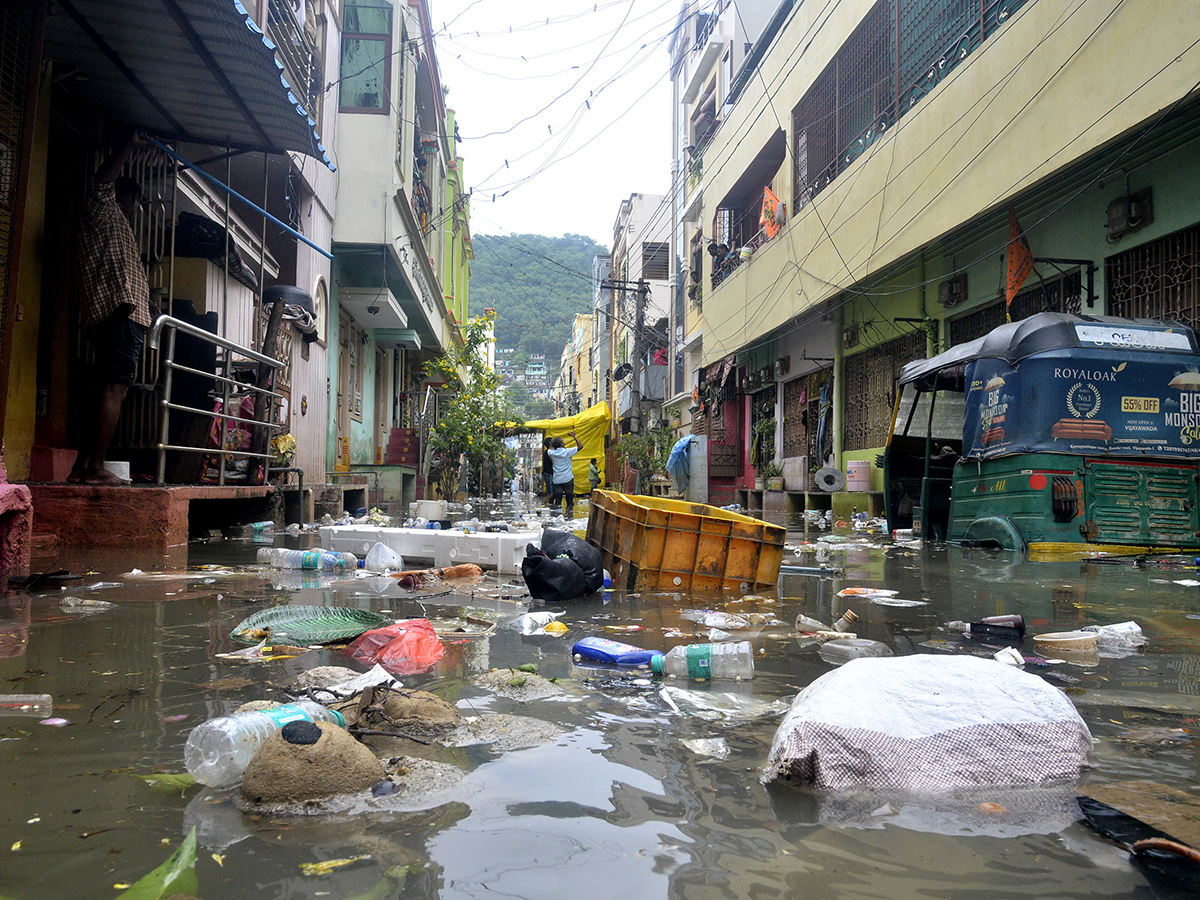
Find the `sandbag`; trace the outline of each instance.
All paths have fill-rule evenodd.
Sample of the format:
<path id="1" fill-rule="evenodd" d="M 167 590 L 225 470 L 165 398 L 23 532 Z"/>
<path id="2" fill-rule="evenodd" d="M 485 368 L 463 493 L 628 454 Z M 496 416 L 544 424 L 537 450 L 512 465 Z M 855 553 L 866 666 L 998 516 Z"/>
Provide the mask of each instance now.
<path id="1" fill-rule="evenodd" d="M 428 619 L 419 618 L 397 622 L 391 625 L 365 632 L 345 648 L 345 653 L 369 665 L 378 664 L 391 674 L 406 675 L 425 672 L 444 655 L 445 649 Z"/>
<path id="2" fill-rule="evenodd" d="M 1036 676 L 989 659 L 921 655 L 896 658 L 856 659 L 818 678 L 797 695 L 776 734 L 761 781 L 788 779 L 829 790 L 896 790 L 925 793 L 1005 785 L 1038 785 L 1077 778 L 1090 764 L 1092 737 L 1068 696 Z"/>
<path id="3" fill-rule="evenodd" d="M 547 528 L 543 530 L 540 549 L 531 543 L 527 547 L 527 555 L 522 561 L 522 574 L 533 598 L 553 602 L 564 602 L 597 592 L 603 586 L 603 567 L 599 550 L 570 532 Z"/>

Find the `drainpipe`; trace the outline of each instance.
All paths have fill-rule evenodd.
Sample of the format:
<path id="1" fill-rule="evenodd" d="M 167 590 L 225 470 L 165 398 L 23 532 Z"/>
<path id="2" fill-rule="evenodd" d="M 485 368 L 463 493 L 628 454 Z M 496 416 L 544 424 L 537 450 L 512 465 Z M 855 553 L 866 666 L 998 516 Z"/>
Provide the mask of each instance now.
<path id="1" fill-rule="evenodd" d="M 833 402 L 833 443 L 834 467 L 843 470 L 843 459 L 845 416 L 844 346 L 843 333 L 843 310 L 840 305 L 835 312 L 834 322 L 833 375 L 834 379 Z M 822 467 L 826 464 L 826 460 L 820 460 Z"/>

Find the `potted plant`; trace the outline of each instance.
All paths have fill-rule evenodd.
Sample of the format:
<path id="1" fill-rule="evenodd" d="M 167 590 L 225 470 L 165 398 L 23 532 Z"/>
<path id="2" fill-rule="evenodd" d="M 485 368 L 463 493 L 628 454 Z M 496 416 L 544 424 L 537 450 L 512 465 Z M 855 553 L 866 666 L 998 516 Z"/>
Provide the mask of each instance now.
<path id="1" fill-rule="evenodd" d="M 783 491 L 783 484 L 782 469 L 773 461 L 769 461 L 758 468 L 757 473 L 760 478 L 765 482 L 765 489 L 772 491 Z"/>

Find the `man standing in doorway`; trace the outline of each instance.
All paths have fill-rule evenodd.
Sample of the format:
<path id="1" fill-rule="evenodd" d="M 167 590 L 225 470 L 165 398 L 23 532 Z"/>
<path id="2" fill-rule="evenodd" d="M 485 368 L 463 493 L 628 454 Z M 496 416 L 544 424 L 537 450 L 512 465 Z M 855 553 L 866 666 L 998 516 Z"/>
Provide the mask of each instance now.
<path id="1" fill-rule="evenodd" d="M 557 512 L 561 502 L 565 499 L 565 517 L 571 520 L 574 516 L 574 477 L 572 469 L 572 459 L 581 450 L 581 445 L 573 427 L 570 435 L 575 444 L 575 448 L 566 448 L 562 438 L 553 438 L 551 442 L 552 446 L 547 452 L 552 462 L 552 472 L 551 507 Z"/>
<path id="2" fill-rule="evenodd" d="M 117 177 L 123 166 L 143 142 L 133 135 L 96 173 L 80 229 L 78 263 L 82 326 L 86 331 L 95 358 L 94 389 L 97 393 L 90 411 L 93 417 L 68 480 L 74 483 L 113 485 L 124 482 L 105 468 L 106 456 L 129 385 L 134 381 L 145 332 L 151 323 L 149 291 L 146 271 L 131 224 L 141 203 L 141 187 L 133 178 Z"/>

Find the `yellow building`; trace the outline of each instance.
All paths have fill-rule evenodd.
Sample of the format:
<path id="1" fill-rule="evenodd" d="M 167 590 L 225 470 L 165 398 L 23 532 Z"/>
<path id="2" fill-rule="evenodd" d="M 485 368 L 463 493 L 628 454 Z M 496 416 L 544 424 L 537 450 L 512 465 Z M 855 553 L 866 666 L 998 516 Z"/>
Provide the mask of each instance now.
<path id="1" fill-rule="evenodd" d="M 927 0 L 823 0 L 794 4 L 769 24 L 733 81 L 723 118 L 704 151 L 699 222 L 705 239 L 738 250 L 735 261 L 716 268 L 705 253 L 697 431 L 708 428 L 714 500 L 751 488 L 755 463 L 782 463 L 790 491 L 808 488 L 806 473 L 827 462 L 844 469 L 851 460 L 873 460 L 886 438 L 900 365 L 985 332 L 1006 317 L 1004 271 L 1013 214 L 1036 262 L 1011 310 L 1015 318 L 1045 309 L 1200 321 L 1200 271 L 1192 261 L 1200 230 L 1198 197 L 1200 24 L 1184 4 L 1165 0 L 977 0 L 956 4 Z M 781 203 L 774 221 L 762 213 L 768 190 Z"/>

